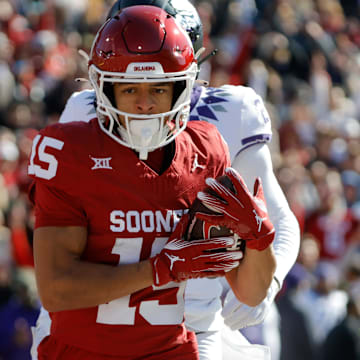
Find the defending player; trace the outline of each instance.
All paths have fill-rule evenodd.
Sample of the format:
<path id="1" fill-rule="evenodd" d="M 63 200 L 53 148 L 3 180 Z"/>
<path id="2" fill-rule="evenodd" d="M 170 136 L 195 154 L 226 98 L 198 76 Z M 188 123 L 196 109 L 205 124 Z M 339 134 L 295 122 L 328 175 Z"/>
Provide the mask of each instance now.
<path id="1" fill-rule="evenodd" d="M 242 267 L 260 278 L 244 291 L 246 280 L 237 266 L 242 255 L 239 251 L 217 252 L 221 248 L 230 247 L 234 241 L 230 238 L 184 242 L 181 237 L 187 221 L 185 215 L 174 233 L 167 239 L 176 222 L 176 216 L 184 213 L 207 177 L 217 177 L 228 164 L 225 145 L 213 126 L 204 122 L 187 123 L 191 91 L 196 73 L 196 64 L 190 41 L 173 19 L 162 10 L 152 6 L 134 6 L 126 9 L 104 24 L 96 36 L 89 61 L 89 75 L 96 93 L 98 117 L 90 121 L 48 126 L 35 138 L 28 171 L 35 180 L 32 196 L 35 200 L 36 228 L 34 236 L 34 249 L 38 287 L 44 306 L 50 311 L 52 319 L 51 334 L 42 341 L 39 347 L 39 359 L 101 359 L 110 355 L 120 359 L 198 359 L 194 337 L 183 328 L 183 279 L 225 274 L 239 297 L 251 303 L 257 303 L 270 283 L 276 265 L 270 244 L 274 236 L 272 224 L 267 220 L 259 234 L 269 239 L 265 251 L 257 251 L 247 257 L 251 265 Z M 260 186 L 254 197 L 241 184 L 241 179 L 233 173 L 233 181 L 238 183 L 239 194 L 249 200 L 249 205 L 241 210 L 247 218 L 254 211 L 260 213 L 258 202 L 263 200 Z M 194 159 L 203 165 L 194 169 Z"/>

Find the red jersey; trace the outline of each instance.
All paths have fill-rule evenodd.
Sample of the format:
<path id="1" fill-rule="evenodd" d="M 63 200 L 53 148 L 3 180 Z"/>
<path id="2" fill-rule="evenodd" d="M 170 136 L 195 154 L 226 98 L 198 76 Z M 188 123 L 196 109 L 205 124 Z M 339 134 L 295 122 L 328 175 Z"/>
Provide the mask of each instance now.
<path id="1" fill-rule="evenodd" d="M 139 159 L 134 151 L 117 143 L 100 129 L 97 118 L 88 123 L 80 122 L 52 125 L 40 131 L 34 140 L 28 173 L 35 181 L 35 203 L 36 227 L 49 226 L 85 226 L 88 230 L 87 246 L 82 256 L 85 261 L 114 265 L 139 262 L 160 252 L 181 216 L 190 206 L 199 190 L 203 188 L 207 177 L 218 177 L 230 163 L 227 146 L 214 126 L 206 122 L 190 121 L 187 128 L 175 138 L 175 155 L 168 169 L 160 175 Z M 170 283 L 160 288 L 153 286 L 105 304 L 90 308 L 52 313 L 51 336 L 67 344 L 96 353 L 115 356 L 119 359 L 141 359 L 146 358 L 163 359 L 179 357 L 194 359 L 196 355 L 186 357 L 185 354 L 196 353 L 196 346 L 188 336 L 183 324 L 184 304 L 183 295 L 185 284 Z"/>

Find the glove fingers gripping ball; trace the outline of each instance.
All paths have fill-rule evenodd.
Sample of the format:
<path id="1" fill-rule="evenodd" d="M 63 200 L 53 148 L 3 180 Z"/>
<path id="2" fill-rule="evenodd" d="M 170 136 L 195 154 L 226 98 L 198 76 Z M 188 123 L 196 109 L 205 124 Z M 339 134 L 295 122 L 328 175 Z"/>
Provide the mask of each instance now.
<path id="1" fill-rule="evenodd" d="M 197 217 L 197 214 L 219 215 L 220 213 L 213 210 L 203 204 L 201 200 L 196 198 L 189 210 L 189 224 L 185 236 L 185 240 L 191 241 L 199 239 L 208 239 L 220 237 L 234 237 L 234 242 L 233 247 L 225 248 L 221 251 L 232 250 L 236 250 L 245 251 L 245 241 L 241 240 L 239 236 L 226 226 L 216 225 L 210 222 L 202 220 Z M 235 192 L 234 187 L 230 179 L 225 174 L 216 178 L 217 181 L 230 191 Z M 223 200 L 219 195 L 208 186 L 202 191 L 222 200 Z"/>
<path id="2" fill-rule="evenodd" d="M 205 206 L 212 210 L 216 214 L 209 214 L 197 213 L 196 217 L 202 220 L 215 224 L 229 228 L 242 239 L 247 242 L 245 247 L 261 251 L 266 249 L 272 242 L 275 236 L 275 229 L 268 215 L 262 185 L 259 177 L 255 181 L 253 194 L 250 193 L 244 181 L 238 173 L 233 168 L 227 168 L 225 172 L 230 181 L 233 185 L 235 191 L 231 191 L 225 186 L 213 178 L 206 179 L 206 183 L 216 195 L 216 197 L 208 191 L 198 193 L 198 197 Z"/>

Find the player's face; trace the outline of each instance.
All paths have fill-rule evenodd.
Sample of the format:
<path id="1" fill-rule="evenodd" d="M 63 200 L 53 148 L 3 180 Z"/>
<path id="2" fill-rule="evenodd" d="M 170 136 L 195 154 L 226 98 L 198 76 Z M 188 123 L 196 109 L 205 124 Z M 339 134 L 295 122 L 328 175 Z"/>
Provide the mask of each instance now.
<path id="1" fill-rule="evenodd" d="M 170 83 L 120 83 L 114 84 L 114 92 L 116 104 L 118 110 L 129 113 L 136 114 L 149 115 L 171 111 L 174 87 L 174 83 L 168 82 Z M 120 121 L 124 127 L 125 126 L 125 122 L 120 115 Z M 135 119 L 130 119 L 131 120 L 137 120 Z"/>

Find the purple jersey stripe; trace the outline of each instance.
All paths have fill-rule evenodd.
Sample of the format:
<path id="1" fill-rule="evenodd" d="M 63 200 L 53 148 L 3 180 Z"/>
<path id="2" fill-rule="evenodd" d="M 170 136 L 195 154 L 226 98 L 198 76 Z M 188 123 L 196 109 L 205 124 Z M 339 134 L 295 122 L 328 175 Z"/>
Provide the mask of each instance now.
<path id="1" fill-rule="evenodd" d="M 242 145 L 246 145 L 250 143 L 259 142 L 269 142 L 271 139 L 271 134 L 259 134 L 257 135 L 256 135 L 246 138 L 242 140 Z"/>
<path id="2" fill-rule="evenodd" d="M 242 145 L 247 145 L 243 147 L 236 153 L 235 157 L 236 156 L 243 151 L 248 148 L 256 144 L 262 143 L 266 143 L 271 141 L 272 134 L 260 134 L 242 140 Z"/>

